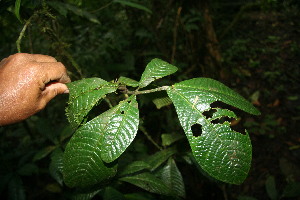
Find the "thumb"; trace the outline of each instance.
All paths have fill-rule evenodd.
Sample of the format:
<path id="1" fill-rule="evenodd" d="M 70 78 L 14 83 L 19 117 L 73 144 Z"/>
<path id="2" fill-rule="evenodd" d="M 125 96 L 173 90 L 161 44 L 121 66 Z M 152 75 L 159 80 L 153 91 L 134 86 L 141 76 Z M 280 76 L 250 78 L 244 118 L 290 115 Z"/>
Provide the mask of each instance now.
<path id="1" fill-rule="evenodd" d="M 48 84 L 44 90 L 42 92 L 42 99 L 41 99 L 43 107 L 52 99 L 59 94 L 68 93 L 69 93 L 69 91 L 66 85 L 62 83 L 56 82 L 54 83 Z"/>

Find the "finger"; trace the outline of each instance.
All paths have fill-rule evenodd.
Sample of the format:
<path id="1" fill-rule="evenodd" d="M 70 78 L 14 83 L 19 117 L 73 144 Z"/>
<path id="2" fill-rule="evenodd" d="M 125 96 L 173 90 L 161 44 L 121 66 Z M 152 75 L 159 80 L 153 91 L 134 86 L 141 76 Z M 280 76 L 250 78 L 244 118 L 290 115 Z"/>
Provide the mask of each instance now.
<path id="1" fill-rule="evenodd" d="M 49 101 L 55 97 L 56 96 L 60 94 L 68 93 L 69 91 L 66 85 L 62 83 L 52 83 L 54 84 L 49 84 L 42 93 L 41 98 L 40 104 L 41 108 L 39 109 L 43 109 Z"/>
<path id="2" fill-rule="evenodd" d="M 37 62 L 57 62 L 57 60 L 53 57 L 47 55 L 37 54 L 30 54 L 30 55 L 32 59 L 33 60 Z"/>
<path id="3" fill-rule="evenodd" d="M 56 81 L 62 83 L 67 83 L 72 82 L 67 74 L 67 73 L 66 69 L 63 64 L 59 62 L 54 62 L 56 63 L 40 63 L 41 65 L 41 73 L 43 73 L 43 83 L 46 84 L 50 82 L 51 81 Z"/>

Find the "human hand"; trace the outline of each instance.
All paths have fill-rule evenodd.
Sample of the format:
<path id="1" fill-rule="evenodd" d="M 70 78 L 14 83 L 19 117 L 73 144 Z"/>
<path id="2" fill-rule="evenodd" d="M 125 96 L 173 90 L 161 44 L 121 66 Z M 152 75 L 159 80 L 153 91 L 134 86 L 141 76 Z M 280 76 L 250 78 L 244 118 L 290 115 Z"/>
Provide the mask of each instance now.
<path id="1" fill-rule="evenodd" d="M 65 83 L 71 82 L 66 72 L 66 69 L 63 64 L 59 62 L 54 58 L 49 56 L 36 54 L 17 53 L 6 58 L 0 62 L 0 125 L 4 125 L 18 122 L 27 118 L 43 109 L 50 100 L 59 94 L 68 93 L 68 89 Z"/>

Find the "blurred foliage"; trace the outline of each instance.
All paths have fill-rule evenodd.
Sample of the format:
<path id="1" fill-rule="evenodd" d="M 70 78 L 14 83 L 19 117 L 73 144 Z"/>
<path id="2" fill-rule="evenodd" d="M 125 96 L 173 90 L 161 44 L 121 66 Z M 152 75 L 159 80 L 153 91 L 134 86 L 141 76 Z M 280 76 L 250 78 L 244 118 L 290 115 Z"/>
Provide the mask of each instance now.
<path id="1" fill-rule="evenodd" d="M 174 170 L 173 159 L 182 174 L 186 192 L 186 199 L 292 199 L 299 198 L 299 182 L 300 138 L 299 133 L 300 43 L 299 35 L 300 31 L 300 0 L 239 0 L 233 1 L 219 0 L 215 1 L 181 0 L 104 0 L 100 1 L 84 0 L 60 0 L 56 1 L 36 0 L 0 0 L 0 53 L 1 59 L 17 52 L 16 42 L 20 36 L 19 44 L 22 52 L 47 54 L 55 57 L 66 65 L 73 80 L 95 76 L 111 81 L 122 75 L 136 79 L 150 60 L 155 56 L 179 66 L 179 76 L 170 76 L 171 80 L 180 81 L 184 79 L 202 76 L 214 77 L 227 83 L 252 101 L 265 114 L 259 118 L 241 115 L 241 119 L 233 122 L 233 128 L 238 130 L 246 126 L 252 141 L 253 149 L 253 163 L 249 178 L 240 186 L 231 186 L 211 180 L 200 168 L 195 168 L 196 163 L 190 155 L 188 142 L 177 134 L 183 134 L 173 108 L 168 106 L 161 108 L 161 112 L 149 112 L 156 108 L 151 102 L 150 98 L 141 98 L 141 107 L 145 108 L 140 115 L 144 129 L 138 135 L 120 159 L 119 168 L 123 169 L 134 160 L 142 160 L 156 154 L 157 148 L 149 139 L 150 134 L 152 140 L 161 147 L 170 146 L 178 149 L 179 153 L 165 157 L 165 164 L 157 168 L 156 176 L 162 176 L 164 170 L 170 165 Z M 174 199 L 174 198 L 149 193 L 134 186 L 113 182 L 110 187 L 86 191 L 72 190 L 62 184 L 60 155 L 73 132 L 68 126 L 64 112 L 67 96 L 61 96 L 56 98 L 40 113 L 23 122 L 0 128 L 0 191 L 1 199 L 102 199 Z M 210 2 L 210 10 L 222 57 L 221 69 L 212 74 L 204 61 L 213 56 L 208 53 L 205 21 L 202 8 L 204 2 Z M 104 110 L 99 107 L 93 112 L 99 112 Z M 20 35 L 27 22 L 26 30 Z"/>

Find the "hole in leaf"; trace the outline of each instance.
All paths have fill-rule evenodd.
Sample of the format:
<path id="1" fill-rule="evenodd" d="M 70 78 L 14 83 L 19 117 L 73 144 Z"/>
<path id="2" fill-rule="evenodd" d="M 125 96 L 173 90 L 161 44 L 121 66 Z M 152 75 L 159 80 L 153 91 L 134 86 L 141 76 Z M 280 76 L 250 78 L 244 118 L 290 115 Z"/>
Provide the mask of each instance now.
<path id="1" fill-rule="evenodd" d="M 191 129 L 194 137 L 195 136 L 196 137 L 201 136 L 202 132 L 202 126 L 199 124 L 195 124 L 191 126 Z"/>
<path id="2" fill-rule="evenodd" d="M 223 116 L 225 117 L 222 117 L 218 119 L 212 120 L 211 123 L 216 124 L 220 123 L 221 124 L 225 122 L 226 121 L 230 122 L 231 121 L 229 117 Z"/>
<path id="3" fill-rule="evenodd" d="M 121 114 L 124 114 L 124 111 L 121 111 Z"/>
<path id="4" fill-rule="evenodd" d="M 214 112 L 217 112 L 215 111 L 217 110 L 211 109 L 207 111 L 202 112 L 204 113 L 203 114 L 207 119 L 212 117 Z"/>

